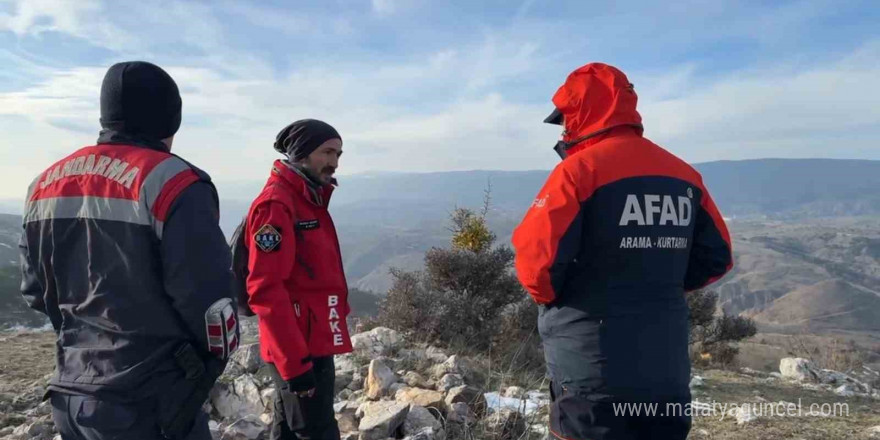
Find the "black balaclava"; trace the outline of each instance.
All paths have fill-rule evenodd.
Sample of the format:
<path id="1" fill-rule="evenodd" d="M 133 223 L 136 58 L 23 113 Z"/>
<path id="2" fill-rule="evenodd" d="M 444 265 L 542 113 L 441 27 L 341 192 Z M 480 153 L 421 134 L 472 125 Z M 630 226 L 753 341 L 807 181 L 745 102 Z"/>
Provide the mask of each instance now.
<path id="1" fill-rule="evenodd" d="M 174 135 L 180 127 L 182 103 L 178 87 L 170 75 L 156 65 L 141 61 L 117 63 L 109 68 L 102 83 L 100 103 L 101 107 L 100 125 L 106 130 L 135 138 L 153 142 L 160 141 Z"/>
<path id="2" fill-rule="evenodd" d="M 279 152 L 286 155 L 291 162 L 295 162 L 306 158 L 323 143 L 331 139 L 341 139 L 339 133 L 330 125 L 322 121 L 311 119 L 304 119 L 292 123 L 279 132 L 274 143 L 274 149 Z"/>

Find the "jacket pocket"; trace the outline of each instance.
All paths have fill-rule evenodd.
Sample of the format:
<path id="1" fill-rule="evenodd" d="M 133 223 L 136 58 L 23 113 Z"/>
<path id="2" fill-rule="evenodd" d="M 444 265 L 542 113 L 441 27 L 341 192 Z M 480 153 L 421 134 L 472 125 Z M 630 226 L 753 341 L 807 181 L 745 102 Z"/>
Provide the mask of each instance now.
<path id="1" fill-rule="evenodd" d="M 88 398 L 81 402 L 76 414 L 75 419 L 78 425 L 103 431 L 121 431 L 130 428 L 136 421 L 138 417 L 138 408 L 131 406 Z"/>

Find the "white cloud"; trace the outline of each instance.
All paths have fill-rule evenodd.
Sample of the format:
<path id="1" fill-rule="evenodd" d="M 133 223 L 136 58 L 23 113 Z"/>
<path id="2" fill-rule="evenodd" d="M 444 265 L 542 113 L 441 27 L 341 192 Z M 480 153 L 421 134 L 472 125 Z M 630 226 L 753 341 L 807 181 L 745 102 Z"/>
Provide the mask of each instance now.
<path id="1" fill-rule="evenodd" d="M 206 53 L 190 58 L 163 57 L 158 62 L 175 78 L 184 94 L 183 126 L 175 141 L 175 151 L 210 172 L 216 180 L 264 179 L 270 162 L 277 154 L 270 148 L 278 130 L 296 118 L 313 117 L 327 120 L 341 130 L 346 150 L 340 170 L 343 174 L 373 170 L 428 171 L 472 169 L 549 169 L 557 161 L 550 148 L 559 136 L 557 127 L 540 123 L 550 109 L 550 96 L 565 76 L 548 78 L 548 65 L 559 66 L 559 48 L 547 48 L 531 27 L 523 29 L 487 30 L 471 41 L 388 60 L 318 61 L 280 74 L 272 64 L 289 60 L 266 60 L 253 53 L 239 53 L 225 44 L 229 37 L 211 9 L 204 4 L 164 2 L 132 5 L 131 15 L 141 20 L 150 33 L 121 33 L 117 42 L 92 35 L 89 41 L 120 50 L 119 56 L 149 51 L 152 43 L 188 42 Z M 690 161 L 777 156 L 854 156 L 880 158 L 875 146 L 880 134 L 880 91 L 875 83 L 880 74 L 880 44 L 873 42 L 838 60 L 812 64 L 779 64 L 745 69 L 712 79 L 701 77 L 698 63 L 684 63 L 661 74 L 657 70 L 627 71 L 639 91 L 647 136 Z M 20 197 L 33 175 L 76 147 L 94 142 L 98 129 L 98 92 L 106 66 L 59 68 L 34 59 L 23 60 L 0 51 L 0 59 L 10 59 L 31 77 L 27 89 L 0 93 L 0 162 L 0 197 Z M 0 15 L 0 28 L 31 36 L 50 30 L 75 35 L 84 34 L 89 12 L 101 11 L 107 4 L 38 0 L 34 3 L 19 1 L 11 14 Z M 310 23 L 299 15 L 229 3 L 222 6 L 244 19 L 293 34 Z M 525 79 L 545 90 L 547 96 L 529 96 L 505 85 Z M 390 0 L 372 2 L 375 13 L 400 13 L 400 5 Z M 352 24 L 343 16 L 326 29 L 351 32 Z"/>
<path id="2" fill-rule="evenodd" d="M 834 62 L 804 67 L 778 66 L 734 72 L 715 82 L 689 90 L 680 72 L 673 73 L 670 84 L 676 84 L 674 93 L 680 95 L 671 99 L 643 99 L 641 107 L 646 126 L 646 133 L 682 152 L 690 160 L 703 161 L 721 158 L 735 159 L 774 156 L 784 152 L 786 157 L 850 157 L 853 150 L 866 147 L 880 136 L 880 88 L 876 84 L 876 78 L 880 77 L 880 40 L 867 44 L 855 52 Z M 836 145 L 834 137 L 846 137 L 855 132 L 870 133 L 874 140 L 861 145 Z M 790 147 L 799 144 L 800 150 Z"/>
<path id="3" fill-rule="evenodd" d="M 11 2 L 13 10 L 12 14 L 0 14 L 0 31 L 10 31 L 19 36 L 28 35 L 38 35 L 49 31 L 67 34 L 84 39 L 101 46 L 116 49 L 128 46 L 134 42 L 132 35 L 108 21 L 94 19 L 104 15 L 104 9 L 102 3 L 98 0 L 79 0 L 75 1 L 55 0 L 14 0 Z"/>
<path id="4" fill-rule="evenodd" d="M 207 4 L 169 0 L 146 2 L 110 2 L 98 0 L 11 0 L 12 12 L 7 14 L 0 13 L 0 31 L 10 31 L 19 36 L 38 36 L 47 32 L 55 32 L 83 39 L 94 45 L 124 54 L 131 54 L 140 57 L 160 55 L 167 47 L 153 53 L 154 48 L 170 44 L 187 44 L 209 52 L 224 47 L 222 29 L 211 6 Z"/>

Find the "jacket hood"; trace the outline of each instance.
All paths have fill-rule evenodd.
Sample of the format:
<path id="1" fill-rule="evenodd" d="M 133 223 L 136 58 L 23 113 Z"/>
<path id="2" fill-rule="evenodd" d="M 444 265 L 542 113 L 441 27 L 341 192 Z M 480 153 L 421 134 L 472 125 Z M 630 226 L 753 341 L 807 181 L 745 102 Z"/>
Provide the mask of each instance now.
<path id="1" fill-rule="evenodd" d="M 622 71 L 612 66 L 601 63 L 589 63 L 572 72 L 554 95 L 552 100 L 557 110 L 564 118 L 564 141 L 569 142 L 583 140 L 606 132 L 618 126 L 635 126 L 640 136 L 643 130 L 641 117 L 636 108 L 638 98 L 633 86 Z"/>

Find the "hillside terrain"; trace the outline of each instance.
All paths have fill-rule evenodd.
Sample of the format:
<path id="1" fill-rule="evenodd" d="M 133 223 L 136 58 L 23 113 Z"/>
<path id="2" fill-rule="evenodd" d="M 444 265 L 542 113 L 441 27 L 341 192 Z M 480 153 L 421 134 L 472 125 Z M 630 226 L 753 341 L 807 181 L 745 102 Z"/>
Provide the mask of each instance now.
<path id="1" fill-rule="evenodd" d="M 442 348 L 413 343 L 392 330 L 380 328 L 353 336 L 355 352 L 336 359 L 336 415 L 344 439 L 468 440 L 541 439 L 547 434 L 548 398 L 546 380 L 523 382 L 481 358 L 451 354 Z M 744 368 L 730 371 L 694 369 L 691 382 L 692 404 L 677 411 L 687 411 L 693 418 L 690 440 L 793 439 L 813 440 L 840 439 L 879 439 L 880 431 L 880 373 L 866 370 L 857 376 L 813 368 L 809 363 L 788 358 L 769 373 Z M 48 332 L 18 332 L 0 332 L 0 440 L 51 440 L 56 436 L 48 403 L 40 400 L 53 366 L 54 335 Z M 259 356 L 251 325 L 245 325 L 245 344 L 235 355 L 204 406 L 212 418 L 210 426 L 215 439 L 260 440 L 266 438 L 271 421 L 270 408 L 275 391 Z M 677 410 L 657 407 L 657 413 Z"/>
<path id="2" fill-rule="evenodd" d="M 724 312 L 754 317 L 763 331 L 854 332 L 872 334 L 877 333 L 876 306 L 880 288 L 880 185 L 880 161 L 812 160 L 764 160 L 711 162 L 696 165 L 729 223 L 734 239 L 736 268 L 715 287 L 720 293 L 719 306 Z M 450 237 L 448 215 L 457 207 L 482 208 L 486 189 L 490 189 L 491 207 L 487 219 L 500 244 L 509 243 L 511 234 L 549 171 L 472 171 L 422 174 L 386 173 L 340 177 L 341 183 L 331 202 L 331 209 L 340 237 L 346 274 L 352 288 L 381 297 L 393 283 L 389 269 L 417 270 L 421 268 L 424 252 L 435 246 L 446 246 Z M 0 312 L 0 326 L 33 324 L 33 313 L 23 308 L 15 285 L 20 216 L 0 214 L 0 303 L 6 305 Z M 263 184 L 259 182 L 220 183 L 222 228 L 230 234 Z M 359 301 L 365 311 L 373 309 L 366 300 Z"/>

